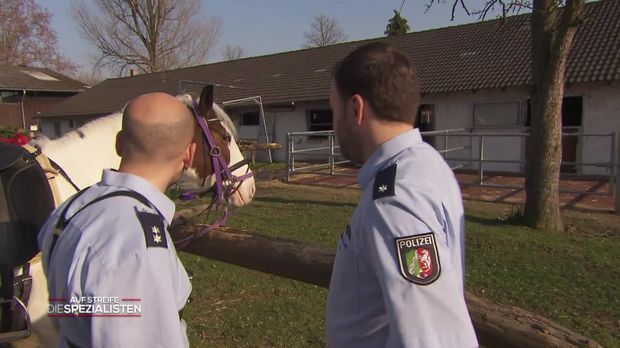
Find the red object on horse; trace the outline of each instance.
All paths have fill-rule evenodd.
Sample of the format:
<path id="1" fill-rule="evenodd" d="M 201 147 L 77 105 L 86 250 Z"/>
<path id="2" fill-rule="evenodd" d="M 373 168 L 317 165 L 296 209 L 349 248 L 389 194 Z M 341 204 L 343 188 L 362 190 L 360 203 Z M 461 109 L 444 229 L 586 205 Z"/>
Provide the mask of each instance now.
<path id="1" fill-rule="evenodd" d="M 0 142 L 4 143 L 20 145 L 24 145 L 28 143 L 29 142 L 29 138 L 22 134 L 17 134 L 12 137 L 9 138 L 5 137 L 0 138 Z"/>

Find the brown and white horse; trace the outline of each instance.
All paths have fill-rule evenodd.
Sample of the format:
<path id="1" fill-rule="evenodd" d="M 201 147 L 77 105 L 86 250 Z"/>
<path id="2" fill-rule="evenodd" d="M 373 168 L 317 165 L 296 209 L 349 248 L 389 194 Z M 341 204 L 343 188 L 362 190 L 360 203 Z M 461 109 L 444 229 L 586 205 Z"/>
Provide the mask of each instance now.
<path id="1" fill-rule="evenodd" d="M 213 102 L 213 91 L 211 85 L 203 89 L 198 106 L 190 95 L 181 95 L 176 97 L 196 113 L 197 118 L 202 117 L 203 121 L 197 122 L 194 140 L 197 145 L 194 162 L 177 183 L 180 190 L 201 192 L 210 189 L 215 185 L 221 185 L 216 191 L 222 193 L 224 203 L 235 208 L 250 203 L 255 191 L 254 178 L 235 141 L 235 131 L 234 124 L 226 113 Z M 120 161 L 114 146 L 116 135 L 121 128 L 122 112 L 118 112 L 90 122 L 56 140 L 38 139 L 32 142 L 46 156 L 63 170 L 51 180 L 50 185 L 55 185 L 54 198 L 57 206 L 81 189 L 85 188 L 99 181 L 104 168 L 118 168 Z M 48 297 L 47 285 L 39 255 L 31 261 L 30 268 L 32 275 L 32 288 L 27 306 L 34 332 L 43 346 L 56 346 L 59 338 L 57 330 L 47 315 Z M 209 142 L 199 123 L 206 124 L 211 137 Z M 214 171 L 221 171 L 225 176 L 215 175 Z M 227 166 L 222 169 L 218 163 L 222 163 Z M 213 155 L 222 157 L 219 161 Z"/>

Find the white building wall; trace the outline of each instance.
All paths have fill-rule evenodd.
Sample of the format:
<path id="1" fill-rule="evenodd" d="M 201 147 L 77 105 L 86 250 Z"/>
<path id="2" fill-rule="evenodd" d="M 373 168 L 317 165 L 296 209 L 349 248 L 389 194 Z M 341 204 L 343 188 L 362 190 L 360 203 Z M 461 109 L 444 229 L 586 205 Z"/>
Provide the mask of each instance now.
<path id="1" fill-rule="evenodd" d="M 60 136 L 61 136 L 70 131 L 74 129 L 70 127 L 70 120 L 66 119 L 50 118 L 45 118 L 47 119 L 42 119 L 41 124 L 41 130 L 43 135 L 51 139 L 56 139 L 54 138 L 60 137 L 56 133 L 56 124 L 60 125 Z"/>
<path id="2" fill-rule="evenodd" d="M 566 96 L 583 96 L 583 109 L 582 132 L 585 134 L 605 134 L 605 136 L 588 136 L 580 139 L 578 155 L 578 160 L 588 163 L 609 163 L 612 159 L 613 152 L 612 150 L 613 138 L 612 134 L 620 131 L 620 83 L 616 82 L 611 84 L 582 84 L 571 87 L 565 91 Z M 610 167 L 600 166 L 583 166 L 581 173 L 591 175 L 610 175 Z"/>
<path id="3" fill-rule="evenodd" d="M 327 101 L 314 103 L 299 103 L 294 111 L 288 112 L 279 112 L 275 113 L 275 123 L 274 141 L 282 145 L 281 149 L 273 152 L 274 161 L 286 161 L 286 135 L 290 132 L 308 132 L 310 127 L 309 118 L 310 110 L 322 110 L 329 109 L 329 105 Z M 293 138 L 293 145 L 295 150 L 325 147 L 329 146 L 327 138 L 320 138 L 304 136 L 297 136 Z M 327 150 L 296 155 L 295 161 L 314 160 L 324 160 L 327 162 L 328 154 Z"/>
<path id="4" fill-rule="evenodd" d="M 525 161 L 525 137 L 513 136 L 522 133 L 525 125 L 529 92 L 526 88 L 514 88 L 504 90 L 487 90 L 429 95 L 423 97 L 422 103 L 434 105 L 433 130 L 442 130 L 464 128 L 469 136 L 440 135 L 435 137 L 435 147 L 440 151 L 445 149 L 447 140 L 447 148 L 466 147 L 464 149 L 447 153 L 447 158 L 453 167 L 460 166 L 477 170 L 479 165 L 472 161 L 480 158 L 479 135 L 491 133 L 512 135 L 508 137 L 484 136 L 484 160 Z M 620 131 L 620 83 L 606 84 L 599 83 L 573 85 L 565 91 L 565 96 L 583 96 L 582 133 L 604 133 L 609 135 L 602 137 L 581 137 L 577 146 L 577 161 L 586 162 L 609 162 L 611 158 L 611 133 Z M 286 132 L 307 132 L 309 127 L 308 116 L 309 110 L 329 107 L 327 101 L 320 103 L 313 103 L 298 104 L 293 111 L 265 112 L 271 141 L 281 144 L 283 148 L 273 152 L 273 160 L 283 162 L 286 158 Z M 518 102 L 518 119 L 516 125 L 507 127 L 482 127 L 474 125 L 474 106 L 477 104 Z M 485 171 L 524 172 L 524 163 L 485 163 Z M 295 149 L 329 146 L 327 140 L 304 138 L 300 137 L 295 139 Z M 263 132 L 262 126 L 239 127 L 240 138 L 256 139 L 259 132 Z M 609 175 L 609 168 L 603 166 L 578 168 L 578 173 L 593 175 Z M 297 156 L 296 161 L 311 158 L 321 158 L 327 160 L 326 152 L 310 156 Z M 260 152 L 257 157 L 261 160 L 266 160 L 266 152 Z"/>
<path id="5" fill-rule="evenodd" d="M 522 128 L 525 123 L 527 92 L 525 89 L 502 90 L 490 90 L 430 95 L 422 98 L 422 104 L 434 104 L 433 130 L 467 129 L 467 131 L 459 131 L 459 133 L 467 133 L 468 136 L 435 135 L 435 147 L 440 151 L 452 148 L 462 147 L 465 149 L 447 152 L 447 157 L 452 167 L 461 166 L 465 168 L 478 169 L 478 163 L 469 160 L 478 160 L 480 156 L 480 136 L 474 136 L 481 133 L 508 134 L 517 134 L 522 132 Z M 517 124 L 512 126 L 496 127 L 485 126 L 485 127 L 474 126 L 474 108 L 475 104 L 496 103 L 505 103 L 508 102 L 518 102 L 518 115 Z M 511 137 L 484 136 L 483 156 L 484 160 L 503 160 L 520 161 L 523 157 L 525 146 L 524 138 Z M 484 170 L 515 172 L 522 171 L 523 165 L 518 163 L 484 163 Z"/>
<path id="6" fill-rule="evenodd" d="M 274 161 L 286 161 L 286 134 L 289 132 L 306 132 L 309 128 L 309 124 L 308 120 L 309 110 L 324 109 L 329 109 L 327 101 L 323 103 L 305 103 L 297 104 L 293 110 L 265 110 L 265 118 L 270 142 L 274 142 L 282 145 L 281 149 L 272 151 L 272 157 Z M 260 126 L 240 126 L 241 113 L 245 110 L 240 109 L 229 113 L 234 122 L 238 132 L 240 139 L 248 139 L 257 140 L 261 143 L 265 141 L 264 136 L 264 130 L 262 120 Z M 294 149 L 304 149 L 327 146 L 329 141 L 322 139 L 315 139 L 307 137 L 294 137 Z M 297 155 L 296 160 L 305 160 L 322 159 L 327 158 L 327 152 L 320 153 L 319 152 L 306 155 Z M 268 161 L 268 155 L 267 151 L 259 151 L 256 155 L 257 160 L 262 161 Z"/>

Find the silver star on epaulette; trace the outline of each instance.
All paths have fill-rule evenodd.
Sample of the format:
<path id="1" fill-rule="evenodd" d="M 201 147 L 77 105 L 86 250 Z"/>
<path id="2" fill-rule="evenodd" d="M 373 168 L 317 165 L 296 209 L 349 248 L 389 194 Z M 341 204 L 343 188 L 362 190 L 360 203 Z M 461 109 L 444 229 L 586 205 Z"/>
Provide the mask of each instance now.
<path id="1" fill-rule="evenodd" d="M 387 192 L 388 186 L 384 184 L 385 185 L 382 185 L 378 187 L 378 191 L 381 193 L 384 193 L 386 190 Z"/>
<path id="2" fill-rule="evenodd" d="M 153 237 L 153 241 L 157 243 L 161 243 L 162 241 L 162 237 L 161 237 L 159 228 L 157 226 L 153 226 L 152 229 Z"/>

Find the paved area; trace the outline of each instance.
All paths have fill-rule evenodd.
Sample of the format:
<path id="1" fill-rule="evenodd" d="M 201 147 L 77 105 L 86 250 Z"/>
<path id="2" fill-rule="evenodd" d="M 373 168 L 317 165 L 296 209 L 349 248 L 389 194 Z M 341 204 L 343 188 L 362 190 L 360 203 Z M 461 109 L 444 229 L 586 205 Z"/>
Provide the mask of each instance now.
<path id="1" fill-rule="evenodd" d="M 508 186 L 516 186 L 523 187 L 518 189 L 493 187 L 480 187 L 478 174 L 457 173 L 457 178 L 461 187 L 464 199 L 487 201 L 516 204 L 523 204 L 525 200 L 524 177 L 518 176 L 501 175 L 485 176 L 484 181 L 485 185 Z M 586 180 L 578 179 L 561 180 L 560 186 L 561 190 L 581 191 L 586 193 L 560 193 L 560 199 L 562 207 L 589 210 L 614 212 L 614 196 L 609 195 L 610 187 L 608 179 L 604 178 L 599 180 L 590 178 Z M 343 168 L 337 173 L 351 176 L 337 176 L 310 174 L 294 174 L 289 182 L 298 184 L 337 187 L 358 187 L 355 176 L 357 168 Z M 282 171 L 281 177 L 285 176 Z"/>

